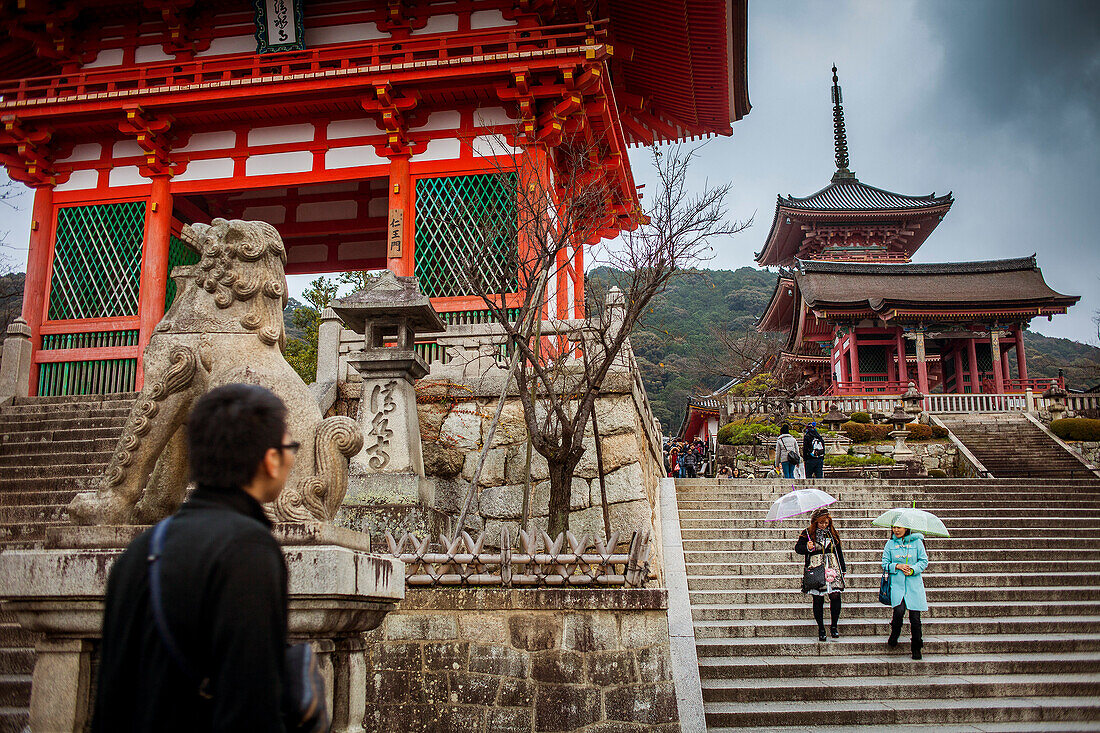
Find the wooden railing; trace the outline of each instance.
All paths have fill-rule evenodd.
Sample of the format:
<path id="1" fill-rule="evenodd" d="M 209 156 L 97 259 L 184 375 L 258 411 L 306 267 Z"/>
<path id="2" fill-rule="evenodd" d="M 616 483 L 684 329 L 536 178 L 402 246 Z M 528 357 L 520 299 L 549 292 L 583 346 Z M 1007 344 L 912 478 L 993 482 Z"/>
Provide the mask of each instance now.
<path id="1" fill-rule="evenodd" d="M 70 74 L 26 78 L 0 85 L 0 107 L 56 102 L 79 95 L 129 96 L 167 88 L 177 92 L 189 87 L 207 88 L 240 84 L 249 80 L 278 81 L 284 78 L 301 79 L 303 75 L 334 77 L 371 70 L 393 71 L 405 65 L 424 67 L 434 64 L 450 64 L 463 58 L 499 55 L 502 63 L 518 52 L 545 51 L 585 48 L 606 39 L 606 30 L 601 22 L 529 28 L 514 27 L 434 36 L 331 45 L 309 50 L 260 55 L 252 53 L 176 62 L 163 62 L 126 67 L 89 69 Z"/>

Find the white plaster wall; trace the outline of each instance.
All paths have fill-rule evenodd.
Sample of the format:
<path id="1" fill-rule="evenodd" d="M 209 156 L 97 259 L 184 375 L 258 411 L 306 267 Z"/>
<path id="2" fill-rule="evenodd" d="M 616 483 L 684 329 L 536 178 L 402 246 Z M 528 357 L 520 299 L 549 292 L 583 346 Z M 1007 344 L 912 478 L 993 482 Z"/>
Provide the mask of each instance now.
<path id="1" fill-rule="evenodd" d="M 375 40 L 388 39 L 391 35 L 379 31 L 375 23 L 356 23 L 350 24 L 330 26 L 319 28 L 307 29 L 305 36 L 307 47 L 313 47 L 319 45 L 344 43 Z"/>
<path id="2" fill-rule="evenodd" d="M 514 20 L 509 20 L 505 19 L 501 10 L 497 9 L 489 9 L 472 12 L 470 21 L 472 30 L 488 28 L 493 28 L 505 26 L 514 26 L 518 23 Z"/>
<path id="3" fill-rule="evenodd" d="M 411 32 L 415 35 L 423 35 L 454 32 L 458 31 L 459 18 L 457 14 L 447 14 L 443 15 L 434 15 L 429 18 L 425 26 L 421 29 Z"/>
<path id="4" fill-rule="evenodd" d="M 388 208 L 388 196 L 383 194 L 371 198 L 368 205 L 368 217 L 383 217 L 387 216 Z"/>
<path id="5" fill-rule="evenodd" d="M 437 139 L 429 141 L 424 152 L 421 154 L 413 157 L 414 160 L 421 161 L 457 159 L 460 155 L 461 144 L 459 140 L 454 138 L 448 139 Z"/>
<path id="6" fill-rule="evenodd" d="M 188 152 L 212 150 L 230 150 L 234 148 L 236 140 L 236 133 L 230 130 L 196 133 L 190 136 L 186 145 L 177 149 L 181 152 Z"/>
<path id="7" fill-rule="evenodd" d="M 496 106 L 494 107 L 480 107 L 475 110 L 473 120 L 475 126 L 480 127 L 485 127 L 501 125 L 511 125 L 516 122 L 503 107 Z"/>
<path id="8" fill-rule="evenodd" d="M 309 123 L 254 128 L 249 131 L 247 140 L 249 146 L 255 146 L 301 142 L 308 142 L 314 140 L 315 130 L 314 125 Z"/>
<path id="9" fill-rule="evenodd" d="M 373 145 L 365 145 L 332 149 L 326 152 L 325 159 L 325 169 L 338 169 L 387 163 L 388 159 L 377 154 Z"/>
<path id="10" fill-rule="evenodd" d="M 380 134 L 384 132 L 373 118 L 356 118 L 358 119 L 337 120 L 329 123 L 327 129 L 327 136 L 329 140 Z"/>
<path id="11" fill-rule="evenodd" d="M 328 259 L 328 249 L 326 245 L 295 245 L 288 248 L 287 253 L 288 263 L 305 263 L 322 262 Z"/>
<path id="12" fill-rule="evenodd" d="M 121 65 L 124 57 L 124 53 L 122 49 L 104 49 L 99 52 L 94 60 L 82 66 L 86 69 L 98 68 Z"/>
<path id="13" fill-rule="evenodd" d="M 99 173 L 97 170 L 80 170 L 72 172 L 68 181 L 55 187 L 55 191 L 68 191 L 92 189 L 97 188 Z"/>
<path id="14" fill-rule="evenodd" d="M 121 140 L 113 144 L 112 153 L 112 157 L 116 159 L 138 156 L 144 156 L 145 152 L 135 140 Z"/>
<path id="15" fill-rule="evenodd" d="M 95 160 L 100 159 L 102 152 L 102 145 L 98 143 L 87 143 L 74 146 L 71 153 L 67 158 L 59 159 L 55 162 L 62 163 Z"/>
<path id="16" fill-rule="evenodd" d="M 112 187 L 147 184 L 149 180 L 145 178 L 140 174 L 138 166 L 120 166 L 112 169 L 109 175 L 109 185 Z"/>
<path id="17" fill-rule="evenodd" d="M 344 200 L 340 201 L 311 202 L 298 205 L 295 218 L 299 222 L 309 222 L 354 219 L 358 216 L 358 203 L 353 200 Z"/>
<path id="18" fill-rule="evenodd" d="M 312 170 L 313 164 L 313 156 L 311 152 L 291 151 L 292 152 L 276 153 L 250 156 L 246 162 L 246 175 L 250 176 L 302 172 L 308 172 Z"/>
<path id="19" fill-rule="evenodd" d="M 341 243 L 338 248 L 338 258 L 341 260 L 353 260 L 384 256 L 385 252 L 385 242 L 381 241 L 357 241 Z"/>
<path id="20" fill-rule="evenodd" d="M 251 35 L 240 35 L 213 39 L 208 49 L 196 53 L 195 57 L 203 57 L 243 53 L 255 53 L 257 46 L 255 37 Z"/>
<path id="21" fill-rule="evenodd" d="M 480 157 L 485 157 L 499 155 L 510 155 L 515 153 L 516 149 L 509 145 L 505 137 L 501 135 L 490 135 L 486 136 L 477 136 L 473 138 L 471 142 L 473 154 Z"/>
<path id="22" fill-rule="evenodd" d="M 208 180 L 222 178 L 232 178 L 234 171 L 234 160 L 226 158 L 208 159 L 190 161 L 185 171 L 173 177 L 173 181 L 185 181 Z"/>
<path id="23" fill-rule="evenodd" d="M 283 224 L 285 221 L 286 207 L 277 205 L 269 206 L 256 206 L 248 207 L 243 210 L 241 215 L 244 220 L 260 220 L 274 225 Z"/>
<path id="24" fill-rule="evenodd" d="M 430 114 L 424 125 L 413 129 L 424 131 L 457 130 L 461 125 L 461 113 L 457 111 L 439 111 Z"/>
<path id="25" fill-rule="evenodd" d="M 140 46 L 135 49 L 135 62 L 140 64 L 147 63 L 151 63 L 174 60 L 174 56 L 168 54 L 163 51 L 163 47 L 158 43 L 153 45 L 144 45 Z"/>

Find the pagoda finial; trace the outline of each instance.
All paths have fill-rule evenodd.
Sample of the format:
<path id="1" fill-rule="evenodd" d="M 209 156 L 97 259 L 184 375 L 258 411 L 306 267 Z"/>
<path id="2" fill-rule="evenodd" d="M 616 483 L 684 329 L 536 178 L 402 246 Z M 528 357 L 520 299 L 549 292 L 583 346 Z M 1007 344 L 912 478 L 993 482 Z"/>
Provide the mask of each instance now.
<path id="1" fill-rule="evenodd" d="M 834 63 L 832 68 L 833 76 L 832 96 L 833 106 L 835 154 L 837 170 L 833 177 L 834 180 L 841 179 L 856 178 L 848 169 L 849 161 L 842 103 L 842 93 L 838 81 L 837 68 Z"/>

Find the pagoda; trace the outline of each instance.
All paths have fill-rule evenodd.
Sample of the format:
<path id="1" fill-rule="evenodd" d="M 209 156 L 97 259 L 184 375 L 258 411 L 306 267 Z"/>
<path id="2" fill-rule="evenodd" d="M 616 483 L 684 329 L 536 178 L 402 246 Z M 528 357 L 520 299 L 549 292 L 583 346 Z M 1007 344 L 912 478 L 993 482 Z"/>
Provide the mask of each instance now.
<path id="1" fill-rule="evenodd" d="M 1032 318 L 1065 313 L 1080 297 L 1058 294 L 1046 284 L 1034 256 L 996 261 L 913 264 L 911 258 L 954 204 L 951 194 L 916 196 L 899 194 L 865 184 L 850 170 L 839 79 L 833 66 L 832 89 L 836 170 L 828 186 L 805 198 L 779 196 L 771 228 L 756 260 L 759 265 L 781 267 L 773 295 L 757 326 L 761 332 L 780 332 L 786 338 L 775 369 L 787 372 L 806 394 L 862 395 L 900 394 L 912 380 L 922 393 L 1007 393 L 1048 386 L 1028 377 L 1022 333 Z"/>
<path id="2" fill-rule="evenodd" d="M 199 257 L 179 235 L 184 225 L 220 217 L 264 220 L 276 226 L 286 243 L 289 274 L 388 269 L 398 276 L 415 276 L 446 322 L 481 323 L 489 316 L 459 270 L 464 238 L 438 223 L 456 211 L 483 210 L 504 238 L 494 274 L 509 292 L 522 293 L 514 256 L 524 244 L 514 224 L 528 174 L 556 181 L 570 174 L 601 185 L 609 194 L 549 286 L 548 315 L 570 319 L 584 316 L 584 247 L 638 223 L 639 199 L 627 153 L 628 147 L 732 133 L 732 123 L 747 113 L 746 0 L 704 4 L 685 0 L 607 0 L 583 4 L 551 0 L 230 0 L 213 4 L 184 0 L 22 0 L 0 5 L 0 160 L 11 177 L 35 189 L 23 311 L 32 338 L 30 394 L 51 395 L 131 391 L 142 386 L 139 355 L 175 294 L 169 271 Z M 515 164 L 515 150 L 534 162 L 535 171 L 523 174 Z"/>

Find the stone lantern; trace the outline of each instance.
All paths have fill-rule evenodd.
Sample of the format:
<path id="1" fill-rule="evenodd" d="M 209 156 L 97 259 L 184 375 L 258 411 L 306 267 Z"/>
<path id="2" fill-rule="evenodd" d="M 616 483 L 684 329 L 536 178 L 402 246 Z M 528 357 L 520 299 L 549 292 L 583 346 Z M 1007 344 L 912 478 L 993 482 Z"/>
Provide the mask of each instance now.
<path id="1" fill-rule="evenodd" d="M 888 434 L 896 440 L 892 456 L 896 462 L 911 461 L 915 454 L 906 444 L 905 440 L 910 433 L 903 428 L 910 420 L 910 416 L 903 407 L 903 403 L 899 402 L 893 413 L 887 417 L 887 421 L 896 428 Z"/>
<path id="2" fill-rule="evenodd" d="M 827 425 L 829 429 L 835 434 L 826 441 L 828 445 L 827 451 L 827 455 L 842 455 L 846 453 L 841 447 L 842 437 L 840 434 L 841 425 L 849 420 L 849 416 L 838 410 L 836 403 L 829 403 L 830 411 L 822 418 L 822 422 Z"/>
<path id="3" fill-rule="evenodd" d="M 352 474 L 393 474 L 423 479 L 424 470 L 414 382 L 428 373 L 428 364 L 414 351 L 417 332 L 440 332 L 446 328 L 426 296 L 420 293 L 415 277 L 398 277 L 386 270 L 366 287 L 344 298 L 333 301 L 331 307 L 348 328 L 363 335 L 363 349 L 348 355 L 348 362 L 363 378 L 358 418 L 364 437 L 364 448 L 351 461 Z M 418 482 L 410 481 L 410 488 Z"/>
<path id="4" fill-rule="evenodd" d="M 1065 416 L 1067 409 L 1066 401 L 1068 396 L 1068 392 L 1060 386 L 1057 380 L 1051 379 L 1049 388 L 1041 394 L 1047 402 L 1052 421 L 1060 419 Z"/>
<path id="5" fill-rule="evenodd" d="M 914 382 L 910 381 L 905 392 L 900 397 L 905 413 L 910 416 L 909 422 L 915 422 L 923 410 L 922 405 L 924 396 L 916 387 Z"/>

